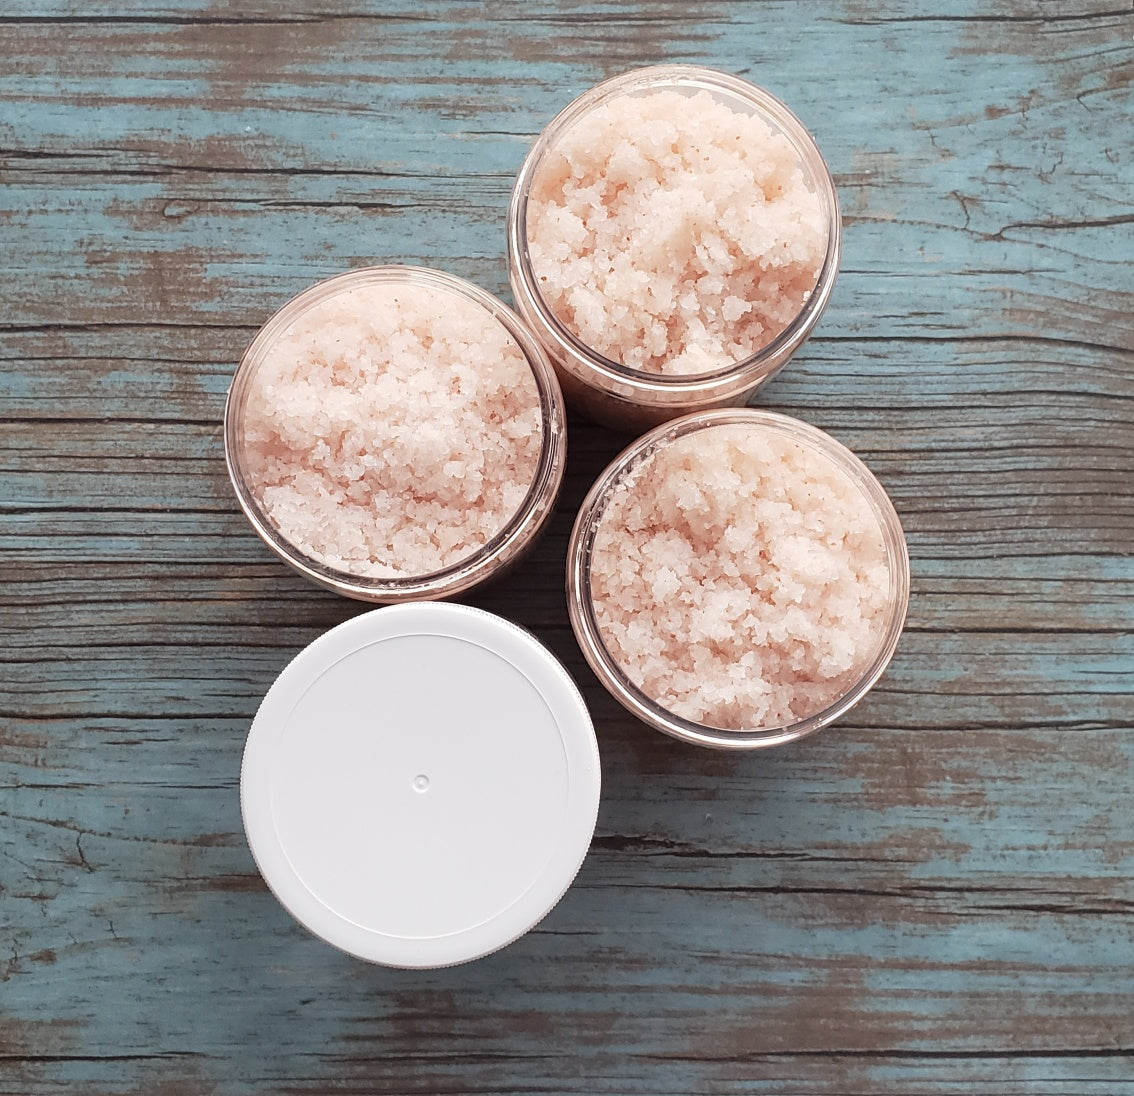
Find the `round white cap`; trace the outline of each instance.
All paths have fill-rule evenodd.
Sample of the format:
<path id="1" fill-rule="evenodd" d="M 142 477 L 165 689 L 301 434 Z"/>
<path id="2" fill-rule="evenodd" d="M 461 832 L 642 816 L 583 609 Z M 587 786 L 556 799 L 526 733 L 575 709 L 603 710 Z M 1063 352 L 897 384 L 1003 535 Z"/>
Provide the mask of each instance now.
<path id="1" fill-rule="evenodd" d="M 273 893 L 298 921 L 324 940 L 363 959 L 399 967 L 434 967 L 466 962 L 505 946 L 542 920 L 571 884 L 588 850 L 596 822 L 600 787 L 599 757 L 593 728 L 581 695 L 562 666 L 532 635 L 499 617 L 467 606 L 421 602 L 378 609 L 345 622 L 314 641 L 285 668 L 264 698 L 248 736 L 241 773 L 242 816 L 254 859 Z"/>

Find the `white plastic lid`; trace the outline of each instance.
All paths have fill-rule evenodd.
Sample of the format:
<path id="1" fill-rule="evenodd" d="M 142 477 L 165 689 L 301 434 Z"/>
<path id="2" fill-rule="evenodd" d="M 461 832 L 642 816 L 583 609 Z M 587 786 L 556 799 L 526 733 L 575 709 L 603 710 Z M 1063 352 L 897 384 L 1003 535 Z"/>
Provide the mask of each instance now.
<path id="1" fill-rule="evenodd" d="M 319 637 L 285 668 L 267 694 L 250 729 L 242 764 L 241 793 L 245 830 L 257 865 L 274 894 L 299 922 L 328 942 L 363 959 L 399 967 L 433 967 L 465 962 L 499 949 L 526 932 L 550 911 L 576 876 L 594 834 L 600 791 L 599 755 L 591 721 L 580 694 L 562 666 L 533 636 L 499 617 L 465 605 L 422 603 L 392 606 L 360 615 Z"/>

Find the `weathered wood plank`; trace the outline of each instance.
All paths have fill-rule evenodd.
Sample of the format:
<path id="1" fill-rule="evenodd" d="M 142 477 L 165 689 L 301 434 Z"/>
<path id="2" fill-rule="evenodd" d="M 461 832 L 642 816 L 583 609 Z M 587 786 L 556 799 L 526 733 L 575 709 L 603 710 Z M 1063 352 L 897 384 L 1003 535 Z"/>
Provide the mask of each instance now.
<path id="1" fill-rule="evenodd" d="M 1120 825 L 1130 778 L 1131 746 L 1108 727 L 1058 731 L 960 725 L 918 731 L 871 727 L 856 718 L 784 757 L 740 762 L 688 757 L 597 703 L 607 784 L 592 875 L 614 886 L 659 885 L 841 891 L 867 890 L 936 900 L 948 905 L 986 902 L 991 891 L 1016 896 L 1010 903 L 1074 910 L 1088 898 L 1127 915 L 1132 895 L 1127 869 L 1132 842 Z M 2 759 L 10 775 L 3 811 L 7 826 L 73 847 L 78 833 L 116 849 L 128 843 L 222 844 L 243 850 L 236 804 L 232 801 L 245 729 L 258 697 L 231 702 L 231 716 L 210 711 L 210 697 L 201 696 L 196 713 L 109 712 L 29 721 L 0 740 Z M 89 767 L 93 749 L 103 758 L 97 773 Z M 1049 807 L 1053 797 L 1065 805 L 1056 818 Z M 1089 800 L 1075 793 L 1087 783 L 1093 789 Z M 1061 760 L 1059 774 L 1051 775 L 1053 754 Z M 180 788 L 188 802 L 169 803 Z M 18 843 L 5 853 L 19 861 Z M 111 876 L 124 869 L 111 861 Z"/>
<path id="2" fill-rule="evenodd" d="M 838 414 L 845 429 L 870 426 L 877 432 L 893 422 L 893 415 L 947 408 L 972 410 L 976 427 L 982 408 L 994 405 L 1009 423 L 1022 402 L 1067 418 L 1096 401 L 1114 401 L 1117 412 L 1133 399 L 1134 350 L 1071 345 L 1023 335 L 988 339 L 914 336 L 892 339 L 870 336 L 843 340 L 821 334 L 811 338 L 787 369 L 759 393 L 758 402 L 830 417 Z M 99 419 L 216 421 L 233 369 L 257 327 L 248 323 L 210 326 L 136 323 L 119 326 L 49 325 L 17 328 L 0 324 L 0 382 L 5 387 L 4 419 Z M 257 319 L 267 319 L 271 305 Z"/>
<path id="3" fill-rule="evenodd" d="M 575 70 L 523 49 L 546 41 L 546 20 L 509 20 L 506 44 L 499 23 L 462 14 L 457 22 L 381 20 L 381 33 L 352 18 L 256 25 L 75 23 L 65 71 L 11 72 L 0 93 L 13 119 L 11 141 L 21 154 L 9 165 L 31 279 L 22 307 L 30 320 L 51 320 L 73 277 L 102 288 L 78 306 L 76 320 L 121 322 L 144 314 L 187 321 L 223 309 L 254 310 L 282 286 L 287 294 L 317 276 L 376 259 L 438 263 L 502 289 L 502 215 L 509 183 L 529 139 L 570 96 L 603 74 L 594 65 Z M 1034 18 L 859 21 L 841 5 L 827 5 L 831 18 L 851 17 L 856 51 L 891 57 L 895 69 L 878 86 L 869 66 L 840 65 L 818 74 L 809 59 L 831 33 L 831 23 L 819 19 L 754 57 L 750 47 L 769 20 L 792 18 L 794 4 L 704 8 L 699 24 L 668 16 L 634 50 L 646 47 L 747 72 L 790 98 L 816 132 L 838 178 L 851 236 L 836 302 L 822 328 L 828 334 L 1043 334 L 1050 338 L 1132 346 L 1130 298 L 1118 278 L 1130 245 L 1129 174 L 1104 122 L 1127 102 L 1132 48 L 1122 41 L 1123 13 L 1048 22 Z M 65 167 L 68 157 L 90 184 L 46 202 L 42 173 Z M 21 53 L 51 56 L 57 44 L 50 23 L 38 28 L 19 25 Z M 573 26 L 589 45 L 611 43 L 611 24 L 582 11 Z M 93 135 L 76 113 L 51 107 L 77 99 L 99 106 L 102 125 Z M 1096 127 L 1103 144 L 1083 143 L 1067 162 L 1067 133 Z M 895 267 L 891 241 L 900 226 L 914 261 Z M 350 64 L 333 71 L 312 61 L 349 49 Z M 902 125 L 879 125 L 902 87 Z M 557 40 L 555 57 L 588 57 L 587 49 Z M 845 124 L 846 102 L 868 105 L 854 128 Z M 810 72 L 805 101 L 789 95 L 801 70 Z M 244 61 L 253 48 L 266 57 L 254 78 Z M 942 275 L 955 277 L 946 310 L 938 292 Z M 332 172 L 294 173 L 297 164 L 335 165 Z M 506 55 L 486 71 L 485 53 L 507 45 Z M 177 177 L 203 161 L 206 178 Z M 921 65 L 923 52 L 941 59 L 943 69 Z M 18 179 L 30 167 L 31 186 L 21 195 Z M 374 225 L 372 233 L 358 233 L 359 217 Z"/>
<path id="4" fill-rule="evenodd" d="M 265 628 L 282 648 L 296 645 L 311 628 L 329 628 L 349 611 L 314 588 L 295 579 L 273 559 L 243 561 L 230 557 L 223 560 L 186 559 L 180 568 L 117 561 L 81 561 L 70 564 L 23 561 L 0 588 L 0 610 L 34 619 L 38 643 L 83 645 L 105 635 L 107 629 L 126 630 L 135 644 L 191 638 L 201 643 L 216 637 L 215 629 L 227 627 L 245 643 L 245 629 Z M 925 632 L 999 631 L 1004 633 L 1129 631 L 1134 623 L 1134 579 L 1125 560 L 1085 555 L 1066 557 L 1044 555 L 982 562 L 979 572 L 961 576 L 951 561 L 921 557 L 914 585 L 915 618 L 910 628 Z M 511 616 L 523 616 L 529 626 L 541 631 L 563 626 L 560 607 L 555 603 L 561 588 L 556 542 L 551 540 L 523 571 L 523 589 L 501 584 L 478 599 Z M 178 609 L 176 620 L 155 621 L 155 608 Z M 555 538 L 562 546 L 566 523 L 561 517 Z M 233 603 L 239 603 L 238 626 Z"/>

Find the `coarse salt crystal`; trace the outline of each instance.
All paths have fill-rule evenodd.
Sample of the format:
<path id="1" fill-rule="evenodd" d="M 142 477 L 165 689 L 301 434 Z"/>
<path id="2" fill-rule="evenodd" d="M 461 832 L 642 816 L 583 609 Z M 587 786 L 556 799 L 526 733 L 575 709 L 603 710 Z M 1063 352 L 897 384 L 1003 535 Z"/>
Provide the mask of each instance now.
<path id="1" fill-rule="evenodd" d="M 815 288 L 829 237 L 819 199 L 805 177 L 800 157 L 790 140 L 759 117 L 733 109 L 703 90 L 689 96 L 669 89 L 613 97 L 577 120 L 545 154 L 533 178 L 527 209 L 529 255 L 544 301 L 582 342 L 605 357 L 642 372 L 672 375 L 699 373 L 725 368 L 760 351 L 795 319 Z"/>
<path id="2" fill-rule="evenodd" d="M 862 490 L 831 458 L 811 446 L 754 425 L 728 424 L 706 427 L 663 444 L 624 475 L 601 513 L 591 553 L 590 590 L 602 642 L 631 682 L 663 708 L 692 722 L 728 730 L 749 730 L 788 725 L 821 712 L 856 684 L 879 649 L 890 590 L 882 528 Z"/>
<path id="3" fill-rule="evenodd" d="M 542 429 L 539 393 L 532 370 L 515 340 L 488 310 L 448 289 L 376 282 L 347 288 L 302 311 L 266 350 L 250 383 L 244 413 L 244 473 L 252 493 L 269 521 L 291 545 L 313 560 L 353 576 L 384 579 L 425 576 L 463 561 L 501 532 L 525 500 L 539 462 Z"/>

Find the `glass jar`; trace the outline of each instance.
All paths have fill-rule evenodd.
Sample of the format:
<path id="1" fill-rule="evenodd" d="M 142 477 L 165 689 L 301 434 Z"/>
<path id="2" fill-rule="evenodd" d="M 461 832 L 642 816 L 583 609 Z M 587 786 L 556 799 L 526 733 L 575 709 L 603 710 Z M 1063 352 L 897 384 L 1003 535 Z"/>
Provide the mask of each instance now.
<path id="1" fill-rule="evenodd" d="M 568 401 L 595 420 L 621 430 L 639 430 L 696 410 L 744 404 L 756 389 L 776 374 L 807 339 L 827 304 L 835 282 L 841 248 L 841 222 L 834 182 L 813 139 L 798 118 L 773 95 L 732 75 L 689 65 L 666 65 L 632 71 L 599 84 L 566 107 L 539 136 L 522 165 L 511 196 L 507 229 L 510 279 L 517 309 L 550 353 Z M 542 169 L 569 131 L 597 110 L 626 98 L 643 96 L 660 91 L 675 91 L 687 97 L 706 91 L 714 102 L 762 121 L 774 135 L 783 135 L 794 149 L 802 182 L 817 202 L 825 241 L 818 243 L 821 256 L 813 288 L 801 292 L 802 302 L 793 319 L 754 352 L 705 372 L 657 373 L 629 367 L 586 344 L 546 300 L 531 255 L 529 206 Z M 658 206 L 657 219 L 663 226 L 668 213 Z M 631 315 L 640 316 L 631 303 Z"/>
<path id="2" fill-rule="evenodd" d="M 865 465 L 848 449 L 820 430 L 784 415 L 750 409 L 702 411 L 661 426 L 631 445 L 601 474 L 581 506 L 567 549 L 567 596 L 570 619 L 585 658 L 604 686 L 630 713 L 666 734 L 698 745 L 739 750 L 772 746 L 805 737 L 842 716 L 867 693 L 891 661 L 905 620 L 910 586 L 909 559 L 899 518 L 887 494 Z M 642 687 L 643 676 L 678 688 L 682 673 L 698 687 L 717 688 L 707 675 L 718 670 L 741 680 L 740 688 L 783 689 L 821 706 L 769 724 L 726 727 L 677 714 Z M 688 556 L 703 571 L 716 543 L 736 542 L 735 554 L 717 574 L 683 575 L 659 558 L 677 536 L 690 534 L 657 518 L 659 491 L 672 503 L 672 513 L 710 514 L 698 535 L 705 541 Z M 672 643 L 678 652 L 672 661 L 630 671 L 610 648 L 631 633 L 647 652 Z M 823 681 L 806 678 L 807 669 L 840 643 L 851 654 L 842 670 Z M 617 639 L 608 639 L 595 602 L 597 588 L 624 617 Z M 871 616 L 858 646 L 836 631 L 868 603 Z M 722 461 L 717 450 L 695 455 L 694 439 L 757 454 Z M 686 484 L 667 483 L 654 458 L 668 450 Z M 767 683 L 786 666 L 801 667 L 798 679 Z M 750 478 L 745 492 L 744 472 L 765 479 L 758 500 Z M 743 600 L 753 590 L 751 607 L 735 609 L 738 582 Z M 691 668 L 695 642 L 709 653 Z M 632 542 L 639 525 L 653 541 Z M 613 562 L 620 588 L 603 573 Z M 847 579 L 838 555 L 857 570 Z M 791 469 L 810 469 L 792 484 Z M 816 576 L 809 590 L 799 574 Z M 758 628 L 766 639 L 748 644 Z M 715 643 L 724 662 L 711 661 Z M 745 660 L 758 665 L 746 678 Z M 654 618 L 666 623 L 652 633 Z M 840 529 L 845 513 L 855 518 Z M 600 534 L 609 542 L 595 549 Z M 734 649 L 743 635 L 744 652 Z"/>
<path id="3" fill-rule="evenodd" d="M 242 358 L 228 393 L 224 425 L 226 463 L 239 502 L 250 523 L 271 550 L 304 576 L 344 596 L 379 603 L 432 600 L 459 594 L 498 575 L 529 550 L 553 510 L 565 466 L 566 426 L 562 394 L 545 352 L 516 314 L 493 296 L 462 279 L 432 269 L 392 265 L 355 270 L 319 282 L 285 304 L 260 330 Z M 497 466 L 524 450 L 524 475 L 485 483 L 479 497 L 487 508 L 500 499 L 519 499 L 510 513 L 474 513 L 477 504 L 443 510 L 452 529 L 410 516 L 412 504 L 424 515 L 443 512 L 437 494 L 468 475 L 457 451 L 445 462 L 445 449 L 464 440 L 432 437 L 470 402 L 460 385 L 479 393 L 474 361 L 480 356 L 484 373 L 507 368 L 503 383 L 493 374 L 493 397 L 509 403 L 475 426 Z M 451 349 L 453 379 L 423 381 L 422 364 L 433 345 Z M 389 558 L 377 563 L 355 541 L 382 542 L 370 525 L 380 520 L 388 524 Z M 384 477 L 412 483 L 403 509 L 372 485 Z M 380 374 L 409 395 L 381 403 Z M 309 532 L 325 514 L 333 532 Z M 418 474 L 431 485 L 414 499 Z M 417 468 L 413 454 L 424 452 L 431 464 Z M 373 360 L 389 355 L 379 374 Z M 368 407 L 358 392 L 370 392 Z M 399 379 L 399 360 L 408 376 Z M 418 558 L 436 560 L 418 567 Z"/>

